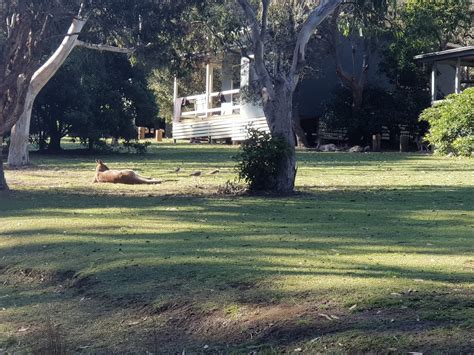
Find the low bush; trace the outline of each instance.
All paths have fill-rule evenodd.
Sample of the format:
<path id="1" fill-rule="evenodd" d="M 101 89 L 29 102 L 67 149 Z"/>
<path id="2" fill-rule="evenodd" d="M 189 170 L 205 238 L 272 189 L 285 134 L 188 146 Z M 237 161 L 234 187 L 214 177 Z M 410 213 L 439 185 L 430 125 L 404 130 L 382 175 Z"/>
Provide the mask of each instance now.
<path id="1" fill-rule="evenodd" d="M 242 143 L 238 154 L 234 158 L 237 162 L 237 168 L 239 179 L 244 180 L 248 185 L 250 191 L 271 191 L 276 185 L 275 177 L 278 171 L 281 167 L 282 162 L 289 152 L 289 148 L 287 143 L 282 137 L 274 137 L 269 133 L 251 128 L 248 131 L 248 139 Z"/>
<path id="2" fill-rule="evenodd" d="M 456 155 L 471 156 L 474 151 L 474 88 L 470 88 L 457 95 L 450 95 L 444 101 L 437 105 L 424 110 L 420 116 L 420 120 L 428 122 L 430 126 L 429 131 L 425 138 L 434 148 L 436 153 L 447 154 L 451 153 Z"/>
<path id="3" fill-rule="evenodd" d="M 138 142 L 128 141 L 126 141 L 122 143 L 123 146 L 128 153 L 133 152 L 137 154 L 144 154 L 146 153 L 148 148 L 151 144 L 150 142 L 146 141 L 142 143 Z"/>

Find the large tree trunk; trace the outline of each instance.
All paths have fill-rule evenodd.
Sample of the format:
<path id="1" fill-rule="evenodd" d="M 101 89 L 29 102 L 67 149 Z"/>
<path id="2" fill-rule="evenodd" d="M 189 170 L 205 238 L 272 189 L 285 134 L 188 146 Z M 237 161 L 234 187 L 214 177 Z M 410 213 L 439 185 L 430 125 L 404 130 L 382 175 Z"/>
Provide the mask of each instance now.
<path id="1" fill-rule="evenodd" d="M 275 100 L 265 102 L 263 108 L 272 136 L 284 138 L 288 145 L 289 150 L 287 154 L 282 157 L 281 166 L 277 176 L 274 177 L 275 181 L 275 192 L 284 193 L 288 193 L 294 191 L 296 172 L 295 132 L 294 131 L 292 116 L 292 109 L 293 91 L 286 82 L 275 87 Z"/>
<path id="2" fill-rule="evenodd" d="M 29 160 L 28 145 L 30 129 L 31 116 L 34 100 L 41 90 L 57 71 L 67 58 L 77 43 L 77 38 L 87 20 L 83 19 L 74 18 L 68 30 L 66 35 L 60 45 L 54 53 L 34 74 L 30 83 L 22 115 L 13 128 L 11 132 L 10 146 L 8 158 L 8 166 L 24 166 L 29 164 Z"/>
<path id="3" fill-rule="evenodd" d="M 354 82 L 351 88 L 352 94 L 352 111 L 353 113 L 357 113 L 361 110 L 363 101 L 364 89 L 364 87 Z"/>
<path id="4" fill-rule="evenodd" d="M 12 167 L 24 166 L 29 164 L 29 136 L 31 115 L 35 96 L 32 95 L 32 92 L 29 88 L 25 102 L 25 108 L 20 118 L 13 127 L 11 132 L 8 159 L 8 165 Z"/>
<path id="5" fill-rule="evenodd" d="M 258 77 L 258 81 L 261 91 L 264 111 L 272 136 L 279 136 L 284 138 L 288 144 L 289 152 L 282 159 L 282 164 L 280 170 L 275 177 L 275 192 L 287 193 L 294 190 L 296 171 L 295 140 L 294 123 L 292 117 L 292 104 L 294 92 L 299 81 L 299 77 L 305 61 L 305 54 L 307 43 L 317 27 L 339 6 L 342 0 L 321 0 L 318 6 L 312 10 L 298 32 L 290 68 L 286 74 L 284 70 L 270 74 L 265 61 L 265 42 L 267 38 L 268 13 L 270 0 L 261 0 L 261 20 L 257 19 L 256 13 L 248 0 L 236 0 L 249 22 L 254 50 L 254 69 Z"/>

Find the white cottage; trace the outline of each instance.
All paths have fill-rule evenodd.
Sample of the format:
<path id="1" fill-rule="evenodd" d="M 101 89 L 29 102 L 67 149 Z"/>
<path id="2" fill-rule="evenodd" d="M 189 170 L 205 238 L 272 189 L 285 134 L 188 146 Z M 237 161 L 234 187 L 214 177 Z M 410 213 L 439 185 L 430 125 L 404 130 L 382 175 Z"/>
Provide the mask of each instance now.
<path id="1" fill-rule="evenodd" d="M 179 79 L 175 77 L 174 89 L 173 139 L 200 139 L 204 138 L 210 141 L 219 140 L 225 140 L 229 142 L 236 142 L 245 140 L 248 126 L 255 128 L 268 131 L 268 126 L 261 107 L 257 104 L 243 99 L 242 88 L 248 86 L 250 79 L 250 62 L 248 58 L 241 58 L 230 55 L 224 55 L 219 58 L 206 61 L 205 66 L 205 85 L 201 92 L 185 96 L 180 96 L 179 88 L 180 84 Z"/>

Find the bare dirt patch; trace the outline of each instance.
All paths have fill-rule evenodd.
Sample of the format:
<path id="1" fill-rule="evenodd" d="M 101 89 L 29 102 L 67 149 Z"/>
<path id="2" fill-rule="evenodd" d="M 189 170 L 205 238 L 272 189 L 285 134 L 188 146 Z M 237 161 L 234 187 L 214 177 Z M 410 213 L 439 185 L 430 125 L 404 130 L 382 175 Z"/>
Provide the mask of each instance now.
<path id="1" fill-rule="evenodd" d="M 382 338 L 388 333 L 395 334 L 392 340 L 409 335 L 435 332 L 447 323 L 445 319 L 424 318 L 422 309 L 419 313 L 416 307 L 383 307 L 361 310 L 345 308 L 325 302 L 312 302 L 297 304 L 261 304 L 255 305 L 247 304 L 239 306 L 238 310 L 230 312 L 224 309 L 210 310 L 201 310 L 191 304 L 170 304 L 159 309 L 156 319 L 160 325 L 153 330 L 153 341 L 159 343 L 164 351 L 182 351 L 186 349 L 196 350 L 204 348 L 218 352 L 236 349 L 247 351 L 266 348 L 287 351 L 300 344 L 312 344 L 316 342 L 324 342 L 323 349 L 329 349 L 333 346 L 340 347 L 336 339 L 349 333 L 362 334 L 367 338 Z M 375 345 L 369 341 L 365 350 L 370 351 L 386 350 L 387 346 L 382 342 Z M 438 296 L 421 294 L 409 297 L 409 301 L 422 303 L 423 299 Z M 345 343 L 343 348 L 347 351 L 358 351 L 365 345 Z M 467 349 L 468 343 L 461 345 Z"/>

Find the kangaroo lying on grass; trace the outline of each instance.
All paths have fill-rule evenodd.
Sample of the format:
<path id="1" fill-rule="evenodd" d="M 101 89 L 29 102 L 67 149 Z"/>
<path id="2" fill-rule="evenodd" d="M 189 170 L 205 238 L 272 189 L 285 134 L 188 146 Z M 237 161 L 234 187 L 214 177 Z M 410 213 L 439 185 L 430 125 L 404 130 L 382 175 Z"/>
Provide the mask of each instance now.
<path id="1" fill-rule="evenodd" d="M 93 183 L 111 183 L 134 184 L 160 184 L 161 180 L 150 179 L 142 177 L 136 173 L 132 170 L 111 170 L 104 164 L 102 160 L 96 160 L 97 165 L 96 169 L 96 173 L 94 178 Z"/>

